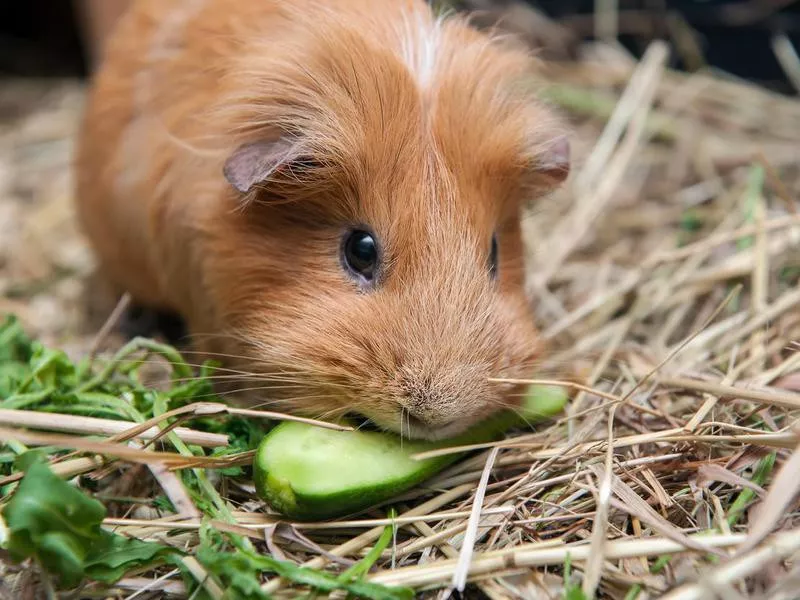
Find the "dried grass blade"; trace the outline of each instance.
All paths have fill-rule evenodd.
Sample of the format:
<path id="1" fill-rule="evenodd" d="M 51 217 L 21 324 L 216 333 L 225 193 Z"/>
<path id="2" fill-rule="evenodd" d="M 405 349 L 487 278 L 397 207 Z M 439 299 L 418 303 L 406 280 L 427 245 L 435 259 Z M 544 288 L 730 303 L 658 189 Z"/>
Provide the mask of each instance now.
<path id="1" fill-rule="evenodd" d="M 93 435 L 110 435 L 125 434 L 138 425 L 132 422 L 48 412 L 39 412 L 30 410 L 8 409 L 0 409 L 0 424 L 18 427 L 24 427 L 49 431 Z M 187 443 L 205 447 L 220 447 L 229 445 L 228 435 L 218 434 L 204 432 L 182 427 L 173 429 L 180 439 Z M 156 426 L 152 426 L 143 431 L 139 431 L 133 437 L 145 440 L 152 440 L 162 433 Z"/>
<path id="2" fill-rule="evenodd" d="M 81 451 L 113 456 L 132 462 L 144 464 L 159 463 L 174 465 L 181 465 L 187 463 L 197 463 L 210 466 L 225 464 L 226 460 L 207 457 L 185 457 L 177 453 L 159 452 L 138 450 L 123 444 L 89 440 L 76 436 L 30 433 L 25 431 L 0 428 L 0 441 L 17 441 L 31 445 L 50 446 L 75 449 Z"/>
<path id="3" fill-rule="evenodd" d="M 696 539 L 692 538 L 681 532 L 673 525 L 649 506 L 636 492 L 616 475 L 612 473 L 611 478 L 613 492 L 621 502 L 612 502 L 617 509 L 635 516 L 641 521 L 647 524 L 660 534 L 679 543 L 688 548 L 703 552 L 718 553 L 717 550 Z M 604 468 L 599 465 L 594 465 L 589 468 L 595 471 L 597 477 L 602 480 L 605 476 Z"/>
<path id="4" fill-rule="evenodd" d="M 716 592 L 738 580 L 751 575 L 765 568 L 768 564 L 792 555 L 800 549 L 800 529 L 796 529 L 766 542 L 762 547 L 732 559 L 702 575 L 697 583 L 686 584 L 675 589 L 662 596 L 661 600 L 699 600 L 709 597 L 719 597 Z"/>
<path id="5" fill-rule="evenodd" d="M 140 596 L 140 594 L 150 592 L 159 592 L 165 596 L 174 596 L 184 598 L 187 596 L 186 589 L 182 581 L 170 581 L 168 580 L 180 571 L 173 570 L 156 579 L 152 579 L 143 577 L 133 577 L 123 578 L 113 585 L 115 589 L 124 590 L 134 590 L 134 593 L 124 599 L 131 600 Z"/>
<path id="6" fill-rule="evenodd" d="M 499 449 L 495 447 L 490 451 L 480 480 L 476 491 L 463 543 L 459 554 L 457 568 L 453 575 L 452 586 L 460 592 L 464 591 L 478 527 L 480 520 L 480 516 L 488 480 Z"/>
<path id="7" fill-rule="evenodd" d="M 716 246 L 723 245 L 757 233 L 761 229 L 768 231 L 800 225 L 800 214 L 786 215 L 764 221 L 763 226 L 747 225 L 729 232 L 723 232 L 708 236 L 699 241 L 688 244 L 678 249 L 662 252 L 647 260 L 646 266 L 653 267 L 661 263 L 681 260 L 692 256 L 701 251 L 707 251 Z"/>
<path id="8" fill-rule="evenodd" d="M 225 596 L 224 590 L 220 588 L 218 584 L 213 580 L 198 561 L 194 557 L 188 556 L 181 559 L 182 563 L 201 586 L 206 590 L 213 600 L 223 600 Z"/>
<path id="9" fill-rule="evenodd" d="M 613 425 L 616 406 L 612 406 L 609 410 L 608 425 L 608 442 L 605 459 L 605 468 L 599 472 L 603 476 L 597 478 L 600 482 L 598 496 L 596 502 L 596 510 L 590 542 L 591 548 L 591 554 L 586 566 L 582 589 L 585 597 L 593 598 L 600 581 L 605 553 L 606 537 L 608 526 L 608 516 L 612 490 L 613 460 L 613 442 L 614 436 Z"/>
<path id="10" fill-rule="evenodd" d="M 659 40 L 651 43 L 637 68 L 635 79 L 629 86 L 630 103 L 618 104 L 620 126 L 627 123 L 627 128 L 615 153 L 604 170 L 602 179 L 598 181 L 587 181 L 586 189 L 577 188 L 580 195 L 573 210 L 554 230 L 545 245 L 552 249 L 548 254 L 546 263 L 539 265 L 530 292 L 535 295 L 539 289 L 544 289 L 549 280 L 573 251 L 611 199 L 623 178 L 641 142 L 657 85 L 669 53 L 667 44 Z M 594 175 L 590 172 L 588 179 Z"/>
<path id="11" fill-rule="evenodd" d="M 176 509 L 180 518 L 195 519 L 200 519 L 203 515 L 195 505 L 190 496 L 186 490 L 182 481 L 175 473 L 159 463 L 146 465 Z"/>
<path id="12" fill-rule="evenodd" d="M 726 385 L 687 377 L 657 376 L 658 382 L 663 386 L 703 392 L 732 399 L 742 399 L 793 410 L 800 409 L 800 394 L 796 394 L 785 392 L 758 390 L 748 389 L 730 385 Z"/>
<path id="13" fill-rule="evenodd" d="M 710 483 L 716 481 L 751 489 L 762 497 L 766 492 L 762 487 L 742 477 L 720 465 L 711 463 L 702 465 L 698 468 L 698 485 L 705 487 Z"/>
<path id="14" fill-rule="evenodd" d="M 583 542 L 559 545 L 532 543 L 519 545 L 512 548 L 489 552 L 474 556 L 470 570 L 472 578 L 501 569 L 554 565 L 563 565 L 568 554 L 574 563 L 588 560 L 591 550 L 590 545 Z M 401 567 L 392 571 L 385 571 L 372 575 L 369 579 L 374 582 L 389 585 L 404 585 L 417 586 L 440 585 L 450 580 L 455 569 L 457 560 L 446 559 L 422 566 Z M 661 537 L 647 537 L 638 539 L 627 539 L 608 541 L 605 559 L 612 560 L 680 553 L 688 551 L 686 546 L 674 540 Z M 725 535 L 702 535 L 704 547 L 719 549 L 730 548 L 742 543 L 745 538 L 744 534 Z M 798 544 L 800 540 L 796 531 L 774 534 L 768 541 L 779 545 Z M 694 541 L 702 536 L 689 536 Z"/>

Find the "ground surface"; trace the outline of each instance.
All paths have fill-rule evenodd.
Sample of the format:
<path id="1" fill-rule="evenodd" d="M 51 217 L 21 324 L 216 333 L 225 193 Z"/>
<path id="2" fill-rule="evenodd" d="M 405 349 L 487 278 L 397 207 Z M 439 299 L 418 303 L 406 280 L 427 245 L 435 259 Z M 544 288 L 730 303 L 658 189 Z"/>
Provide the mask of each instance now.
<path id="1" fill-rule="evenodd" d="M 92 284 L 93 258 L 74 220 L 72 158 L 84 94 L 83 82 L 71 80 L 6 80 L 0 86 L 0 313 L 16 313 L 32 335 L 63 348 L 75 357 L 85 352 L 103 319 L 102 312 L 107 306 L 95 313 L 96 289 Z"/>

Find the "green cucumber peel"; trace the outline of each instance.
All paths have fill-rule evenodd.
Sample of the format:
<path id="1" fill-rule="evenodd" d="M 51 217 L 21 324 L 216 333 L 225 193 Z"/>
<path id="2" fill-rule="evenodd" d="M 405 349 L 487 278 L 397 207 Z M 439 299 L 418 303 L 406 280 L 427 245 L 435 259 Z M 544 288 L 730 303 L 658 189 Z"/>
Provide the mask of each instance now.
<path id="1" fill-rule="evenodd" d="M 360 511 L 391 499 L 429 478 L 463 457 L 464 452 L 451 453 L 418 460 L 412 457 L 419 453 L 445 448 L 492 442 L 500 439 L 509 428 L 531 424 L 559 414 L 567 403 L 567 393 L 563 388 L 554 386 L 532 386 L 518 411 L 504 411 L 460 435 L 440 441 L 404 440 L 394 433 L 367 431 L 337 431 L 294 421 L 284 421 L 268 433 L 259 445 L 254 458 L 253 475 L 257 494 L 286 517 L 300 521 L 329 519 Z"/>

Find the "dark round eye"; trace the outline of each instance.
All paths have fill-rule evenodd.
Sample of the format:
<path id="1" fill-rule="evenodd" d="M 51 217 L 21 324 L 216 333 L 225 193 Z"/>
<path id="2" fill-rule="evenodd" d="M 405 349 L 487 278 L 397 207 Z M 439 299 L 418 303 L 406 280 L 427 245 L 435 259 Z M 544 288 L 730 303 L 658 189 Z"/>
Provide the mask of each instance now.
<path id="1" fill-rule="evenodd" d="M 496 234 L 492 236 L 491 243 L 489 260 L 490 276 L 495 279 L 497 275 L 498 261 L 498 247 Z"/>
<path id="2" fill-rule="evenodd" d="M 343 260 L 346 267 L 354 274 L 359 276 L 368 281 L 370 281 L 374 278 L 378 263 L 378 248 L 375 238 L 372 234 L 362 230 L 356 230 L 349 233 L 345 239 L 343 249 Z"/>

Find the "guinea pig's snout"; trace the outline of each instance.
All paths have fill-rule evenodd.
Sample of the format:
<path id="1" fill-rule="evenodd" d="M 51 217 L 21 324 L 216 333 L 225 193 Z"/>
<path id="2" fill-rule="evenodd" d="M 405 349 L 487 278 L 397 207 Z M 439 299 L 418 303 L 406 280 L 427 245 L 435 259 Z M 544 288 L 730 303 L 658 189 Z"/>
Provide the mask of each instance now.
<path id="1" fill-rule="evenodd" d="M 405 377 L 403 381 L 400 403 L 400 428 L 405 436 L 416 438 L 439 439 L 460 433 L 472 423 L 475 411 L 471 406 L 475 399 L 465 399 L 462 388 L 425 377 Z"/>

